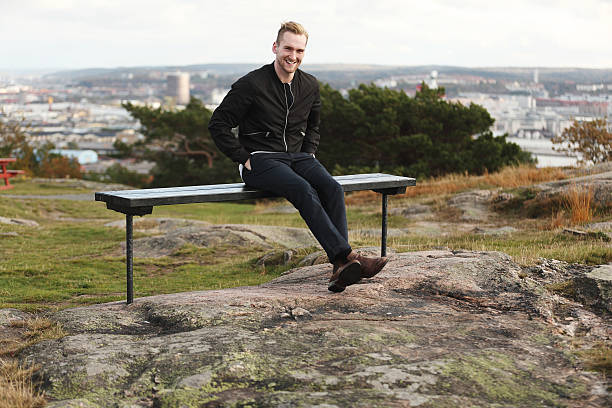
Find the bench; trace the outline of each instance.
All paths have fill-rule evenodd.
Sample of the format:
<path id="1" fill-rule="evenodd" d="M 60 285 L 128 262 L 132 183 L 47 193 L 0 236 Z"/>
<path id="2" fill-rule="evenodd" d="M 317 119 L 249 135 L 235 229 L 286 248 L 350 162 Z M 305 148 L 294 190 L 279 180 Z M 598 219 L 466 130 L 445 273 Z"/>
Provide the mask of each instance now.
<path id="1" fill-rule="evenodd" d="M 140 216 L 152 213 L 153 206 L 198 203 L 232 201 L 277 197 L 265 191 L 248 189 L 243 183 L 209 185 L 164 188 L 95 192 L 95 200 L 105 202 L 108 209 L 122 213 L 126 215 L 126 257 L 127 279 L 127 303 L 131 304 L 133 300 L 133 215 Z M 386 256 L 387 222 L 387 196 L 404 193 L 407 186 L 414 186 L 416 182 L 415 178 L 410 178 L 378 173 L 372 174 L 346 175 L 334 177 L 346 192 L 366 190 L 372 190 L 382 194 L 382 221 L 381 244 L 381 256 Z"/>
<path id="2" fill-rule="evenodd" d="M 9 189 L 13 188 L 13 185 L 10 184 L 9 179 L 18 175 L 26 173 L 22 170 L 7 170 L 6 167 L 8 163 L 16 162 L 16 158 L 0 158 L 0 179 L 4 179 L 4 185 L 0 185 L 0 190 Z"/>

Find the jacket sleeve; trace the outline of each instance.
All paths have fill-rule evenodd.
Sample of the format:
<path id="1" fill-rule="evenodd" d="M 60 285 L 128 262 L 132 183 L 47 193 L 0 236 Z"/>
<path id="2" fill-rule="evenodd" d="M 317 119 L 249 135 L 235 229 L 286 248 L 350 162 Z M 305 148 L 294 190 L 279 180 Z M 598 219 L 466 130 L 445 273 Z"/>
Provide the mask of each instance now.
<path id="1" fill-rule="evenodd" d="M 209 123 L 208 128 L 213 139 L 219 150 L 235 162 L 244 164 L 250 158 L 250 153 L 242 147 L 238 140 L 230 130 L 239 125 L 243 117 L 247 112 L 252 102 L 253 98 L 252 88 L 248 80 L 243 77 L 233 84 L 229 92 L 213 113 Z"/>
<path id="2" fill-rule="evenodd" d="M 315 97 L 307 121 L 307 125 L 301 151 L 314 154 L 318 148 L 320 137 L 319 129 L 321 105 L 320 94 L 318 83 L 316 81 Z"/>

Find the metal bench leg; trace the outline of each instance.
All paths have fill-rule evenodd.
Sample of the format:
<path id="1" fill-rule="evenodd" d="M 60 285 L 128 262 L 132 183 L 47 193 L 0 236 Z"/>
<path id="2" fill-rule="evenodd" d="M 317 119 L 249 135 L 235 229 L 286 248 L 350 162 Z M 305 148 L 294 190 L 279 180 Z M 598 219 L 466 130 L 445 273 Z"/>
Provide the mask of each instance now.
<path id="1" fill-rule="evenodd" d="M 382 257 L 386 256 L 387 236 L 387 198 L 388 194 L 382 193 L 382 225 L 381 248 L 381 255 Z"/>
<path id="2" fill-rule="evenodd" d="M 127 284 L 127 304 L 133 303 L 133 215 L 126 214 L 126 260 L 127 274 L 126 278 Z"/>

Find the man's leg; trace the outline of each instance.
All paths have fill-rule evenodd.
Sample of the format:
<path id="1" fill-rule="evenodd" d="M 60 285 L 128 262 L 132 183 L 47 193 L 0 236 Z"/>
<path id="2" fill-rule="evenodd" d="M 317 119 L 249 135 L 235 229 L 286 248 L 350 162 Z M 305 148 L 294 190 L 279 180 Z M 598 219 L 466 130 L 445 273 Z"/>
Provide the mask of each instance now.
<path id="1" fill-rule="evenodd" d="M 333 208 L 333 216 L 340 212 L 337 205 L 331 205 L 330 197 L 326 196 L 324 205 L 315 188 L 304 178 L 298 174 L 291 168 L 292 160 L 292 154 L 284 153 L 272 153 L 270 154 L 255 154 L 251 156 L 251 164 L 252 170 L 243 169 L 242 176 L 245 183 L 250 187 L 272 192 L 277 195 L 284 197 L 296 207 L 315 237 L 327 253 L 330 262 L 334 262 L 337 258 L 345 258 L 351 250 L 347 240 L 346 217 L 343 209 L 341 213 L 345 221 L 339 223 L 340 231 L 327 212 L 325 206 Z M 342 208 L 344 208 L 344 200 L 342 195 Z"/>
<path id="2" fill-rule="evenodd" d="M 346 213 L 343 189 L 327 171 L 321 163 L 309 154 L 299 154 L 298 158 L 293 161 L 292 167 L 315 188 L 326 211 L 338 230 L 343 231 L 348 243 L 348 233 L 346 217 Z M 360 262 L 362 269 L 361 278 L 371 278 L 380 272 L 388 262 L 388 257 L 366 257 L 352 251 L 346 258 L 350 260 L 354 259 Z"/>
<path id="3" fill-rule="evenodd" d="M 346 211 L 343 187 L 334 179 L 320 162 L 310 154 L 303 153 L 297 154 L 297 158 L 292 161 L 292 168 L 312 186 L 316 191 L 323 207 L 336 228 L 348 243 L 348 228 L 346 216 Z"/>

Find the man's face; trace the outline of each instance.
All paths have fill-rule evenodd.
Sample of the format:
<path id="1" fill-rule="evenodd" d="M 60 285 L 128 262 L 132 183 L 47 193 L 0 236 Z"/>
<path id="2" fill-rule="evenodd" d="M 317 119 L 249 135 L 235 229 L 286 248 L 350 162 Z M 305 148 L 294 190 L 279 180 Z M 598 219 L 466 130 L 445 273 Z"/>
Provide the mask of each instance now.
<path id="1" fill-rule="evenodd" d="M 293 74 L 298 68 L 302 61 L 306 47 L 307 39 L 305 35 L 300 35 L 290 32 L 284 32 L 278 44 L 276 41 L 273 45 L 273 51 L 276 56 L 275 63 L 281 70 L 288 74 Z"/>

